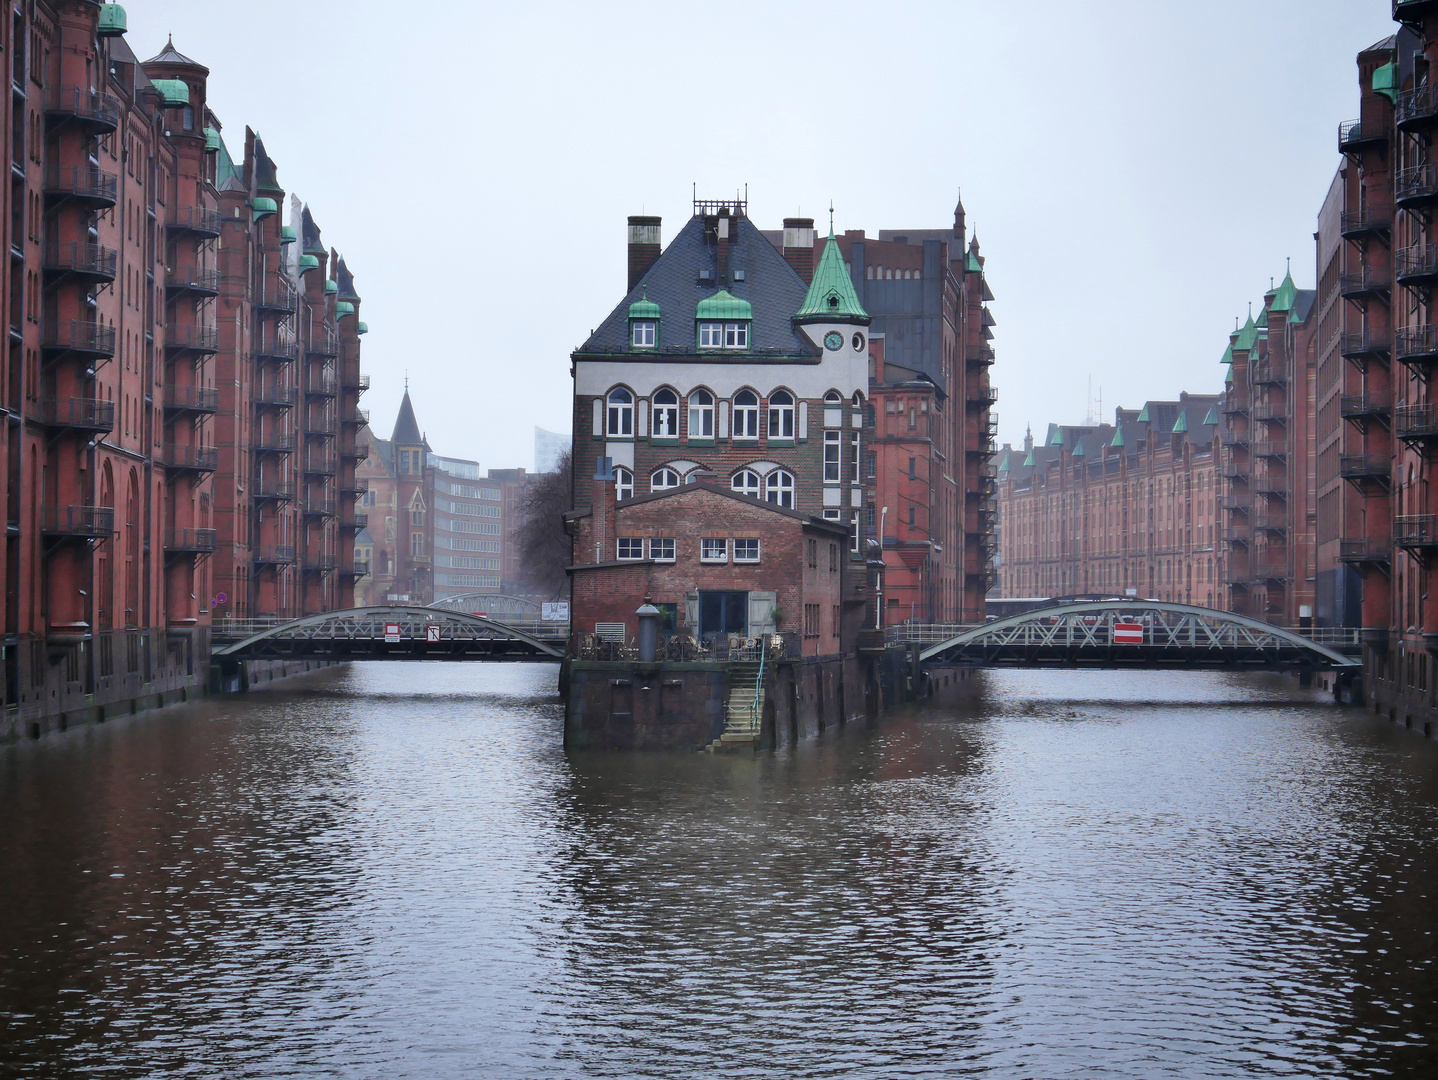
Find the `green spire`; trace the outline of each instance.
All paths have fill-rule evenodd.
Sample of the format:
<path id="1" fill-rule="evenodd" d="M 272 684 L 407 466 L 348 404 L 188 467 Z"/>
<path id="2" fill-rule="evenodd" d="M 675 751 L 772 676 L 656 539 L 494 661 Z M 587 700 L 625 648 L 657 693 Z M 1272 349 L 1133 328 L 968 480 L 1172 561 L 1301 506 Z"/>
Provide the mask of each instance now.
<path id="1" fill-rule="evenodd" d="M 1010 466 L 1010 452 L 1005 450 L 996 469 L 1000 473 L 1008 473 Z"/>
<path id="2" fill-rule="evenodd" d="M 1071 453 L 1071 457 L 1085 457 L 1084 439 L 1081 435 L 1075 447 Z"/>
<path id="3" fill-rule="evenodd" d="M 1257 342 L 1258 334 L 1258 328 L 1253 318 L 1250 306 L 1248 320 L 1239 333 L 1237 338 L 1232 345 L 1232 349 L 1238 351 L 1247 351 L 1252 349 Z"/>
<path id="4" fill-rule="evenodd" d="M 797 323 L 845 321 L 861 321 L 866 324 L 870 321 L 868 313 L 861 306 L 832 230 L 803 303 L 793 318 Z"/>
<path id="5" fill-rule="evenodd" d="M 1233 370 L 1230 366 L 1226 372 L 1225 381 L 1225 386 L 1231 386 L 1234 381 L 1233 374 Z"/>
<path id="6" fill-rule="evenodd" d="M 1216 405 L 1210 408 L 1203 422 L 1204 426 L 1218 425 L 1219 419 Z"/>
<path id="7" fill-rule="evenodd" d="M 1137 419 L 1137 422 L 1144 423 L 1151 422 L 1148 405 L 1146 402 Z"/>
<path id="8" fill-rule="evenodd" d="M 1269 326 L 1268 321 L 1269 308 L 1265 307 L 1255 324 L 1259 329 L 1265 329 Z"/>
<path id="9" fill-rule="evenodd" d="M 1182 434 L 1187 432 L 1188 428 L 1186 416 L 1186 411 L 1180 411 L 1178 419 L 1173 428 L 1171 433 L 1178 434 Z"/>
<path id="10" fill-rule="evenodd" d="M 1110 448 L 1125 448 L 1125 441 L 1122 426 L 1116 428 L 1116 432 L 1113 439 L 1110 444 Z"/>
<path id="11" fill-rule="evenodd" d="M 1055 425 L 1052 429 L 1047 445 L 1052 446 L 1062 446 L 1064 441 L 1063 434 L 1064 430 L 1062 426 Z"/>
<path id="12" fill-rule="evenodd" d="M 1232 364 L 1234 361 L 1232 340 L 1226 348 L 1220 363 L 1227 364 Z"/>
<path id="13" fill-rule="evenodd" d="M 1283 313 L 1291 313 L 1296 301 L 1296 289 L 1291 274 L 1291 262 L 1284 280 L 1275 294 L 1270 310 Z"/>
<path id="14" fill-rule="evenodd" d="M 1025 466 L 1031 467 L 1036 465 L 1034 454 L 1034 450 L 1031 447 L 1024 462 Z"/>

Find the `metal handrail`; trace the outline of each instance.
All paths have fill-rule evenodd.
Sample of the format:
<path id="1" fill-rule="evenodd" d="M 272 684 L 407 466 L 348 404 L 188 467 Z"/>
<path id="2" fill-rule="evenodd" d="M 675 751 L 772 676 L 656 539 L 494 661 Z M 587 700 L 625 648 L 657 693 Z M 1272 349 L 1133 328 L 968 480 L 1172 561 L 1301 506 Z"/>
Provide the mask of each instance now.
<path id="1" fill-rule="evenodd" d="M 93 274 L 104 277 L 113 278 L 117 272 L 118 250 L 97 243 L 77 242 L 65 243 L 53 242 L 46 246 L 44 265 L 50 269 Z"/>
<path id="2" fill-rule="evenodd" d="M 112 203 L 116 201 L 118 190 L 118 178 L 116 174 L 91 166 L 53 166 L 46 172 L 45 183 L 46 190 L 55 193 L 100 200 Z"/>

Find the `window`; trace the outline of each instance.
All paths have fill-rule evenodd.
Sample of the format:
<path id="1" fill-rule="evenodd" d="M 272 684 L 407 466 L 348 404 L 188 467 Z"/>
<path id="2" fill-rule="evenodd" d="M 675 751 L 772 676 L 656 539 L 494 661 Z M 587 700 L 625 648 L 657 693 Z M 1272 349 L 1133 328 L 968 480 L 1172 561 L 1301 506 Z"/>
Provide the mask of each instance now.
<path id="1" fill-rule="evenodd" d="M 688 435 L 690 439 L 699 438 L 712 438 L 714 434 L 714 397 L 707 390 L 699 389 L 690 393 L 689 400 Z"/>
<path id="2" fill-rule="evenodd" d="M 756 538 L 742 538 L 733 540 L 733 549 L 734 563 L 756 563 L 760 561 L 760 541 Z"/>
<path id="3" fill-rule="evenodd" d="M 733 415 L 734 419 L 733 434 L 734 439 L 757 439 L 759 435 L 759 398 L 752 390 L 742 390 L 733 398 Z"/>
<path id="4" fill-rule="evenodd" d="M 666 467 L 655 471 L 651 477 L 651 491 L 656 492 L 670 489 L 680 486 L 680 478 L 676 470 Z"/>
<path id="5" fill-rule="evenodd" d="M 916 522 L 916 508 L 912 505 L 908 507 L 908 525 L 911 527 L 915 526 Z"/>
<path id="6" fill-rule="evenodd" d="M 675 562 L 675 538 L 654 538 L 649 541 L 649 559 L 659 562 Z"/>
<path id="7" fill-rule="evenodd" d="M 412 556 L 423 556 L 425 552 L 424 536 L 423 532 L 411 532 L 411 552 Z"/>
<path id="8" fill-rule="evenodd" d="M 820 604 L 804 604 L 803 609 L 803 633 L 805 637 L 818 637 L 820 632 L 819 628 L 820 616 Z"/>
<path id="9" fill-rule="evenodd" d="M 836 430 L 828 430 L 824 432 L 823 482 L 836 484 L 840 482 L 840 432 Z"/>
<path id="10" fill-rule="evenodd" d="M 824 520 L 837 521 L 842 521 L 842 510 L 830 508 L 824 510 L 822 515 Z"/>
<path id="11" fill-rule="evenodd" d="M 817 568 L 817 541 L 811 538 L 806 541 L 807 565 L 810 568 Z"/>
<path id="12" fill-rule="evenodd" d="M 626 388 L 618 387 L 611 391 L 608 397 L 608 411 L 607 434 L 611 437 L 630 437 L 633 433 L 633 416 L 634 412 L 633 395 Z"/>
<path id="13" fill-rule="evenodd" d="M 632 561 L 644 559 L 644 542 L 642 538 L 632 537 L 618 537 L 617 542 L 617 559 L 621 561 Z"/>
<path id="14" fill-rule="evenodd" d="M 836 390 L 831 390 L 825 394 L 824 402 L 827 407 L 841 407 L 843 400 L 842 395 Z"/>
<path id="15" fill-rule="evenodd" d="M 841 622 L 841 607 L 835 604 L 831 609 L 832 616 L 831 620 L 832 634 L 836 638 L 841 636 L 840 632 Z"/>
<path id="16" fill-rule="evenodd" d="M 830 572 L 837 572 L 839 568 L 838 543 L 832 541 L 829 545 L 829 568 Z"/>
<path id="17" fill-rule="evenodd" d="M 916 479 L 916 458 L 910 457 L 908 460 L 908 470 L 907 475 L 909 479 Z"/>
<path id="18" fill-rule="evenodd" d="M 859 431 L 855 430 L 850 432 L 850 445 L 851 481 L 857 483 L 860 476 L 860 470 L 862 457 L 861 452 L 861 439 Z"/>
<path id="19" fill-rule="evenodd" d="M 794 435 L 794 400 L 792 395 L 784 390 L 776 390 L 770 395 L 769 414 L 769 438 L 779 438 L 792 439 Z"/>
<path id="20" fill-rule="evenodd" d="M 748 347 L 748 323 L 726 323 L 724 333 L 724 344 L 726 348 L 733 348 L 742 349 Z"/>
<path id="21" fill-rule="evenodd" d="M 748 347 L 749 326 L 747 322 L 722 323 L 718 322 L 700 322 L 699 327 L 699 348 L 711 348 L 744 349 Z"/>
<path id="22" fill-rule="evenodd" d="M 415 509 L 411 511 L 411 522 L 412 526 L 422 526 L 424 523 L 424 511 L 421 509 Z"/>
<path id="23" fill-rule="evenodd" d="M 721 348 L 722 344 L 724 327 L 722 323 L 706 323 L 700 323 L 699 331 L 700 337 L 699 343 L 701 348 Z"/>
<path id="24" fill-rule="evenodd" d="M 653 424 L 652 437 L 657 438 L 678 438 L 678 396 L 672 389 L 664 388 L 655 392 L 653 399 Z"/>
<path id="25" fill-rule="evenodd" d="M 616 467 L 614 471 L 615 477 L 615 499 L 621 501 L 631 498 L 634 493 L 634 485 L 633 474 L 629 469 L 622 467 Z"/>
<path id="26" fill-rule="evenodd" d="M 780 469 L 772 472 L 766 478 L 766 501 L 788 508 L 794 508 L 794 476 L 787 471 Z"/>
<path id="27" fill-rule="evenodd" d="M 637 321 L 632 321 L 632 344 L 636 347 L 651 348 L 655 346 L 656 323 L 652 321 Z"/>
<path id="28" fill-rule="evenodd" d="M 851 543 L 850 548 L 851 552 L 856 554 L 860 552 L 860 519 L 859 514 L 855 513 L 851 519 Z"/>
<path id="29" fill-rule="evenodd" d="M 752 470 L 745 469 L 735 473 L 731 479 L 731 490 L 757 499 L 760 498 L 760 478 L 757 473 Z"/>
<path id="30" fill-rule="evenodd" d="M 701 543 L 701 563 L 724 563 L 728 561 L 728 543 L 726 538 L 702 538 Z"/>

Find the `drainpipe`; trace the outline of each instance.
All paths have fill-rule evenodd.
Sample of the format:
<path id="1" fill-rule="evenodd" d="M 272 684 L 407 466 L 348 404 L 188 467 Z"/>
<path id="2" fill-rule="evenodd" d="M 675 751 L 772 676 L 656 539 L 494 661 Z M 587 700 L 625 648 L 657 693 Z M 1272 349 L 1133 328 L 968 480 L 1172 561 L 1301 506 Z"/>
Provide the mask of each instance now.
<path id="1" fill-rule="evenodd" d="M 888 508 L 884 505 L 881 509 L 879 528 L 879 555 L 881 566 L 878 573 L 875 630 L 882 630 L 883 596 L 883 551 L 885 528 L 885 522 Z"/>

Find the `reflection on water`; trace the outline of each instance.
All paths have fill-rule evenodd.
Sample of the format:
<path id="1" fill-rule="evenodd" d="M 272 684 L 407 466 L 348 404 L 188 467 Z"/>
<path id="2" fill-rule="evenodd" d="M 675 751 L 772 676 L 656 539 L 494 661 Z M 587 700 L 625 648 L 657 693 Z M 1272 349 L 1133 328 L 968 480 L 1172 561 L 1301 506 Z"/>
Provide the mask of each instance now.
<path id="1" fill-rule="evenodd" d="M 551 666 L 369 664 L 315 677 L 301 686 L 88 728 L 0 753 L 0 1076 L 427 1077 L 769 1076 L 1216 1077 L 1431 1075 L 1435 1069 L 1432 872 L 1438 752 L 1414 734 L 1276 680 L 1167 673 L 1006 673 L 987 676 L 983 696 L 965 706 L 918 709 L 773 756 L 565 756 Z"/>

